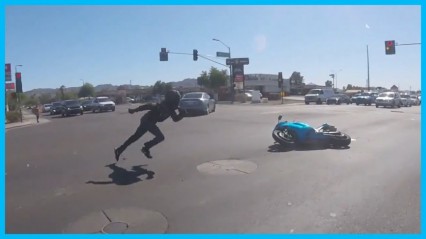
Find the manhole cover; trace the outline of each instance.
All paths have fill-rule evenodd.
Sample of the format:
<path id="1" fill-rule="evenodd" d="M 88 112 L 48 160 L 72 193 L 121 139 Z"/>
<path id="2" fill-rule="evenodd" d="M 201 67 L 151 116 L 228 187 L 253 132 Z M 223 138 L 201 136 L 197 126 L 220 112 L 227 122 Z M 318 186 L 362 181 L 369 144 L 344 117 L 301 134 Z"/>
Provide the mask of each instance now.
<path id="1" fill-rule="evenodd" d="M 203 173 L 209 174 L 212 175 L 241 175 L 248 174 L 253 172 L 257 169 L 257 165 L 254 163 L 249 161 L 241 160 L 215 160 L 217 161 L 212 161 L 201 164 L 197 166 L 197 170 Z"/>
<path id="2" fill-rule="evenodd" d="M 116 209 L 107 209 L 91 213 L 70 224 L 64 231 L 66 233 L 79 233 L 90 234 L 95 233 L 118 234 L 156 234 L 165 233 L 168 227 L 168 223 L 166 218 L 161 213 L 154 211 L 138 208 L 120 208 Z"/>
<path id="3" fill-rule="evenodd" d="M 107 224 L 102 228 L 101 232 L 108 234 L 121 234 L 125 233 L 125 232 L 128 228 L 129 227 L 127 223 L 121 222 L 111 222 Z"/>

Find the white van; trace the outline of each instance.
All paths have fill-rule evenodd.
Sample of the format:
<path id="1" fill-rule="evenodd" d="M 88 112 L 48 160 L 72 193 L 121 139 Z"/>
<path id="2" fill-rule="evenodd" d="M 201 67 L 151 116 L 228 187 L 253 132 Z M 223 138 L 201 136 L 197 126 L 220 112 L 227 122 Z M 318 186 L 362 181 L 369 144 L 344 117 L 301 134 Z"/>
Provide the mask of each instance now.
<path id="1" fill-rule="evenodd" d="M 321 103 L 326 102 L 327 98 L 334 96 L 334 92 L 333 89 L 329 89 L 323 88 L 325 89 L 311 89 L 305 96 L 305 104 L 309 104 L 310 102 L 314 102 L 318 104 L 323 104 Z"/>

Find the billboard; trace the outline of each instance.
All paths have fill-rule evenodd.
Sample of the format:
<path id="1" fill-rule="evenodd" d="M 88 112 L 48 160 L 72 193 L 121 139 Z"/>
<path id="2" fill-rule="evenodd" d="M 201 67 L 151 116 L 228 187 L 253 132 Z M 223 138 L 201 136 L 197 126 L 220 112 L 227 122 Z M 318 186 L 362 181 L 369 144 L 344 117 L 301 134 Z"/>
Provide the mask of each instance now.
<path id="1" fill-rule="evenodd" d="M 10 63 L 6 63 L 5 66 L 5 80 L 8 81 L 12 81 L 11 66 L 11 64 Z"/>
<path id="2" fill-rule="evenodd" d="M 14 90 L 15 88 L 15 83 L 11 82 L 7 82 L 9 83 L 6 83 L 6 90 Z"/>

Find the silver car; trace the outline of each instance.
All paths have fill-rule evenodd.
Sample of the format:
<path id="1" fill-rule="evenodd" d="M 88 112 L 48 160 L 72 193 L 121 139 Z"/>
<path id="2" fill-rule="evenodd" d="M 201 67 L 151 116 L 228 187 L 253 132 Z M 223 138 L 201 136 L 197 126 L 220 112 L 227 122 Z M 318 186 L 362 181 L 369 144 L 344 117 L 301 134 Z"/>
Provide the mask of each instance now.
<path id="1" fill-rule="evenodd" d="M 399 93 L 397 92 L 382 92 L 384 93 L 380 93 L 376 99 L 376 100 L 375 104 L 377 109 L 380 106 L 386 107 L 388 106 L 393 108 L 397 107 L 400 108 L 402 104 L 401 97 Z"/>
<path id="2" fill-rule="evenodd" d="M 184 94 L 180 101 L 179 106 L 179 108 L 190 114 L 195 113 L 201 113 L 207 116 L 210 112 L 214 112 L 216 107 L 216 101 L 208 94 L 204 92 L 192 92 L 190 93 Z"/>

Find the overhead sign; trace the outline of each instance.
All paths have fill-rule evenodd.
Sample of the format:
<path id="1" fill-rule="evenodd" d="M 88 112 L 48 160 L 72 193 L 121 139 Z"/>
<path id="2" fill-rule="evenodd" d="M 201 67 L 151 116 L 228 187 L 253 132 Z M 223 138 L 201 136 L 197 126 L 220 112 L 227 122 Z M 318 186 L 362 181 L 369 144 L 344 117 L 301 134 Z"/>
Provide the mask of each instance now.
<path id="1" fill-rule="evenodd" d="M 230 57 L 230 53 L 222 52 L 217 52 L 217 57 Z"/>
<path id="2" fill-rule="evenodd" d="M 11 66 L 11 65 L 12 64 L 8 63 L 6 64 L 5 65 L 5 81 L 12 81 Z"/>
<path id="3" fill-rule="evenodd" d="M 249 63 L 249 58 L 230 58 L 226 59 L 226 65 L 248 65 Z"/>
<path id="4" fill-rule="evenodd" d="M 234 65 L 233 68 L 233 78 L 234 82 L 244 82 L 244 65 L 240 64 L 238 65 Z"/>

